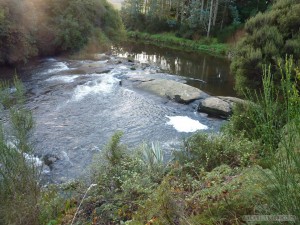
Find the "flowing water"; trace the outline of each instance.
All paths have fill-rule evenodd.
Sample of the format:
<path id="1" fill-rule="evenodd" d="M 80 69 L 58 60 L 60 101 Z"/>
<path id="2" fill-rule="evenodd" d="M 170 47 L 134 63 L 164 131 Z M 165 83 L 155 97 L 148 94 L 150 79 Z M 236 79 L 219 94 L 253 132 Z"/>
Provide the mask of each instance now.
<path id="1" fill-rule="evenodd" d="M 22 69 L 21 76 L 27 90 L 28 106 L 32 111 L 36 124 L 32 139 L 37 157 L 41 158 L 46 155 L 52 157 L 53 163 L 44 173 L 44 177 L 51 182 L 63 182 L 70 179 L 79 177 L 84 174 L 92 160 L 94 154 L 99 152 L 117 130 L 124 131 L 122 141 L 132 148 L 143 142 L 159 142 L 169 158 L 173 149 L 178 149 L 183 139 L 196 131 L 209 132 L 216 132 L 224 121 L 198 113 L 195 108 L 196 104 L 184 105 L 173 102 L 138 89 L 130 77 L 162 77 L 181 81 L 183 75 L 203 80 L 207 83 L 197 82 L 193 84 L 202 85 L 211 84 L 209 76 L 198 71 L 215 71 L 223 77 L 228 77 L 228 63 L 215 58 L 215 67 L 202 69 L 198 66 L 205 60 L 194 54 L 188 62 L 190 54 L 179 53 L 175 56 L 165 49 L 166 55 L 145 49 L 140 53 L 132 49 L 130 54 L 134 54 L 137 59 L 149 63 L 157 63 L 166 72 L 161 72 L 157 66 L 144 66 L 140 63 L 135 64 L 129 63 L 125 60 L 120 61 L 118 57 L 124 53 L 125 47 L 122 52 L 118 52 L 118 56 L 111 56 L 112 60 L 96 61 L 97 65 L 103 65 L 104 73 L 84 72 L 79 69 L 86 64 L 94 62 L 86 60 L 80 61 L 61 58 L 52 58 L 38 61 Z M 209 93 L 226 95 L 230 94 L 230 82 L 224 82 L 223 89 L 219 88 L 219 82 L 216 82 L 216 91 Z M 192 64 L 193 68 L 182 68 L 178 65 L 174 67 L 174 60 L 181 65 L 188 67 Z M 211 60 L 210 56 L 206 56 L 206 61 Z M 150 58 L 156 55 L 156 61 Z M 193 70 L 198 72 L 193 75 Z M 171 74 L 176 74 L 182 76 L 175 76 Z M 200 63 L 196 63 L 198 58 Z M 219 93 L 222 89 L 224 93 Z"/>

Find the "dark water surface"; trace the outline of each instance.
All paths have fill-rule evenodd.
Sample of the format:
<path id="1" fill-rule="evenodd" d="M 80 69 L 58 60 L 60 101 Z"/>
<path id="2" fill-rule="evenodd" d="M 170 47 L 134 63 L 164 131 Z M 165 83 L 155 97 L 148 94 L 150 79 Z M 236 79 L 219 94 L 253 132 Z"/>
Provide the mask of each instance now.
<path id="1" fill-rule="evenodd" d="M 162 69 L 171 74 L 182 76 L 191 79 L 187 79 L 187 83 L 204 91 L 211 95 L 218 96 L 236 96 L 234 89 L 234 79 L 230 72 L 230 63 L 227 59 L 205 54 L 190 52 L 186 52 L 168 48 L 160 47 L 146 43 L 136 42 L 128 42 L 130 43 L 124 44 L 122 48 L 116 49 L 116 53 L 120 56 L 125 57 L 129 55 L 133 56 L 135 60 L 146 63 L 149 62 L 154 63 Z"/>
<path id="2" fill-rule="evenodd" d="M 172 150 L 179 148 L 183 139 L 189 136 L 196 130 L 203 132 L 217 132 L 224 121 L 206 116 L 197 112 L 194 105 L 182 105 L 137 89 L 131 78 L 140 77 L 156 77 L 179 80 L 183 77 L 173 76 L 173 74 L 204 80 L 206 83 L 195 81 L 191 83 L 214 95 L 233 95 L 231 78 L 228 74 L 228 62 L 211 56 L 200 56 L 195 54 L 182 52 L 145 45 L 134 45 L 130 47 L 123 47 L 125 51 L 134 54 L 135 58 L 144 63 L 154 63 L 168 72 L 162 72 L 155 66 L 143 66 L 139 63 L 132 64 L 115 56 L 110 56 L 111 60 L 94 61 L 84 60 L 71 60 L 63 58 L 50 58 L 36 61 L 26 66 L 19 72 L 26 88 L 28 101 L 27 105 L 32 111 L 36 124 L 32 139 L 36 155 L 40 159 L 50 154 L 57 159 L 51 166 L 44 171 L 44 177 L 51 182 L 62 182 L 82 176 L 91 162 L 94 155 L 99 152 L 117 130 L 121 130 L 125 133 L 122 141 L 132 147 L 136 146 L 143 142 L 160 142 L 169 158 Z M 82 72 L 79 68 L 90 63 L 95 63 L 99 66 L 105 68 L 105 73 Z M 120 51 L 117 56 L 121 56 Z"/>

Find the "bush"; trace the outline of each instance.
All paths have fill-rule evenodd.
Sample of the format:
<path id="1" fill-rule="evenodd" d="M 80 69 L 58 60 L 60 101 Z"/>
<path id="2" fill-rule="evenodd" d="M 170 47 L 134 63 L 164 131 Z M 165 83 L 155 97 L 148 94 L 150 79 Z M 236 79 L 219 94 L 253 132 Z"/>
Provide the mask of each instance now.
<path id="1" fill-rule="evenodd" d="M 188 218 L 191 224 L 240 224 L 244 221 L 243 216 L 246 215 L 252 215 L 257 213 L 259 208 L 258 206 L 266 203 L 266 199 L 262 195 L 263 187 L 260 180 L 261 178 L 261 168 L 257 167 L 246 168 L 238 170 L 234 170 L 227 166 L 223 165 L 223 166 L 218 167 L 208 173 L 204 173 L 198 182 L 202 187 L 186 199 L 190 215 Z"/>
<path id="2" fill-rule="evenodd" d="M 154 191 L 149 197 L 148 199 L 144 201 L 142 205 L 138 209 L 137 213 L 133 216 L 133 220 L 128 223 L 134 225 L 152 224 L 163 225 L 170 225 L 179 224 L 184 217 L 184 205 L 183 201 L 181 201 L 173 190 L 172 183 L 167 176 L 158 187 Z"/>
<path id="3" fill-rule="evenodd" d="M 240 132 L 243 132 L 250 141 L 257 140 L 262 143 L 262 148 L 260 152 L 260 156 L 271 156 L 275 153 L 279 143 L 281 140 L 281 131 L 288 121 L 297 118 L 299 113 L 299 95 L 297 89 L 297 83 L 294 82 L 293 75 L 297 70 L 294 69 L 293 57 L 286 59 L 284 66 L 280 63 L 278 64 L 279 72 L 281 75 L 281 87 L 276 88 L 273 76 L 271 72 L 270 67 L 265 69 L 263 75 L 263 91 L 252 93 L 248 91 L 245 95 L 249 100 L 249 104 L 237 107 L 227 127 L 228 127 L 232 134 Z"/>
<path id="4" fill-rule="evenodd" d="M 150 147 L 145 144 L 138 149 L 130 152 L 124 145 L 120 144 L 122 133 L 118 132 L 113 135 L 111 140 L 100 154 L 95 157 L 92 168 L 92 182 L 97 184 L 95 191 L 96 198 L 92 200 L 96 206 L 95 212 L 97 217 L 101 217 L 100 224 L 108 224 L 112 222 L 117 223 L 124 221 L 130 220 L 140 204 L 144 200 L 148 197 L 153 190 L 161 181 L 165 171 L 165 167 L 162 161 L 163 159 L 161 148 L 154 144 Z"/>
<path id="5" fill-rule="evenodd" d="M 198 166 L 192 167 L 197 173 L 197 177 L 191 178 L 189 173 L 183 172 L 187 169 L 186 165 L 179 166 L 175 164 L 171 170 L 160 185 L 138 209 L 132 220 L 127 223 L 132 225 L 151 224 L 181 224 L 186 225 L 207 224 L 240 224 L 243 220 L 242 215 L 255 214 L 257 205 L 267 202 L 262 196 L 263 187 L 261 183 L 261 170 L 258 166 L 244 169 L 233 169 L 226 165 L 223 165 L 215 168 L 210 172 L 205 172 Z"/>
<path id="6" fill-rule="evenodd" d="M 231 66 L 231 71 L 236 75 L 236 88 L 240 94 L 242 93 L 244 88 L 247 87 L 253 89 L 258 87 L 262 88 L 262 64 L 271 64 L 271 71 L 274 76 L 275 81 L 279 84 L 280 74 L 278 69 L 276 66 L 278 60 L 284 58 L 286 54 L 294 55 L 295 62 L 300 57 L 299 53 L 300 51 L 299 36 L 299 29 L 300 23 L 296 15 L 300 15 L 300 3 L 295 0 L 277 0 L 271 8 L 271 9 L 263 13 L 259 13 L 254 17 L 249 19 L 245 25 L 245 29 L 247 34 L 245 38 L 240 41 L 236 48 L 234 57 Z"/>
<path id="7" fill-rule="evenodd" d="M 177 159 L 184 164 L 187 163 L 191 163 L 195 166 L 203 167 L 205 170 L 210 171 L 215 168 L 223 164 L 227 164 L 233 168 L 237 166 L 246 166 L 252 164 L 256 156 L 259 146 L 257 142 L 251 142 L 247 139 L 242 136 L 236 136 L 224 134 L 207 134 L 199 133 L 194 135 L 185 142 L 183 151 L 175 152 L 175 159 Z"/>

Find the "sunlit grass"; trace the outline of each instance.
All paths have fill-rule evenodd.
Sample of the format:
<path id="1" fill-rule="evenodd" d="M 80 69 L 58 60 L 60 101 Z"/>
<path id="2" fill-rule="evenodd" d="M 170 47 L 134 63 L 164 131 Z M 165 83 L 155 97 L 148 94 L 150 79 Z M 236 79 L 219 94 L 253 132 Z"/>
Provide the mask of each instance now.
<path id="1" fill-rule="evenodd" d="M 218 43 L 217 39 L 215 38 L 202 38 L 198 40 L 191 40 L 179 37 L 176 37 L 174 33 L 151 34 L 147 33 L 137 32 L 128 32 L 128 34 L 129 38 L 136 39 L 143 41 L 148 41 L 154 44 L 161 46 L 169 47 L 174 48 L 178 48 L 181 50 L 193 51 L 198 52 L 205 52 L 214 55 L 225 56 L 228 50 L 228 45 L 224 43 Z"/>

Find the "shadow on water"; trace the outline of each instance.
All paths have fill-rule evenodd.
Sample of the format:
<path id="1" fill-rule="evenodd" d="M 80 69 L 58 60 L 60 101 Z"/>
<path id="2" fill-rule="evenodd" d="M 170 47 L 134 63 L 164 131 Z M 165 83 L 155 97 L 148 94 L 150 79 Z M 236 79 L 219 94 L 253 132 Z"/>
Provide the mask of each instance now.
<path id="1" fill-rule="evenodd" d="M 230 63 L 227 59 L 205 54 L 191 52 L 187 52 L 153 45 L 145 43 L 127 42 L 120 48 L 115 48 L 114 53 L 121 57 L 126 57 L 130 54 L 135 60 L 146 63 L 153 63 L 168 73 L 181 76 L 188 78 L 186 83 L 204 91 L 211 95 L 218 96 L 222 95 L 227 96 L 236 96 L 234 89 L 234 79 L 230 72 Z"/>

